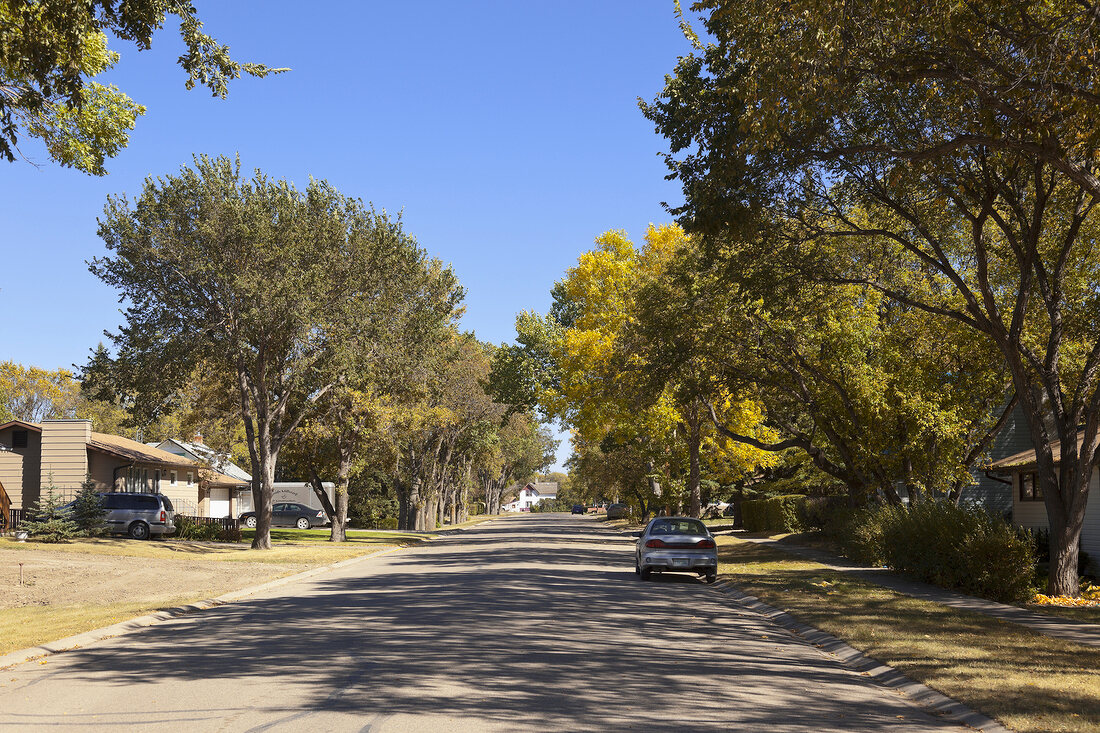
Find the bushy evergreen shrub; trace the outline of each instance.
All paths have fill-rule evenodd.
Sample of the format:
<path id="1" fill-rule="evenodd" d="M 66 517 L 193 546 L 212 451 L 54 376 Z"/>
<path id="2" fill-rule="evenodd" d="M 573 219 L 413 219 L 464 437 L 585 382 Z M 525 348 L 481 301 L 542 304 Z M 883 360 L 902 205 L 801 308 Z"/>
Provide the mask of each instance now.
<path id="1" fill-rule="evenodd" d="M 95 482 L 89 479 L 83 483 L 80 491 L 73 502 L 71 517 L 76 524 L 82 536 L 97 537 L 106 533 L 107 529 L 105 520 L 107 513 L 103 506 L 101 497 L 99 496 Z"/>
<path id="2" fill-rule="evenodd" d="M 69 512 L 62 512 L 61 508 L 64 504 L 55 492 L 55 487 L 51 484 L 44 488 L 41 498 L 30 507 L 28 513 L 19 528 L 27 533 L 32 538 L 45 543 L 59 543 L 80 535 L 80 529 Z"/>

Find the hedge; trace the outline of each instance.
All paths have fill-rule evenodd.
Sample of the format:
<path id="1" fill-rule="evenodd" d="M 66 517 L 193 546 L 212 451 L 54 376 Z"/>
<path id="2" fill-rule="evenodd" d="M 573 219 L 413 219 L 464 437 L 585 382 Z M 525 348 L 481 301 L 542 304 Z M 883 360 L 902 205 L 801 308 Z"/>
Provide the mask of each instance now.
<path id="1" fill-rule="evenodd" d="M 840 538 L 848 557 L 866 564 L 884 566 L 929 583 L 1004 602 L 1027 600 L 1031 594 L 1036 560 L 1031 538 L 1021 530 L 978 507 L 958 507 L 948 502 L 924 502 L 911 507 L 885 505 L 858 511 L 853 514 Z"/>
<path id="2" fill-rule="evenodd" d="M 795 532 L 804 528 L 803 518 L 806 514 L 807 497 L 803 495 L 782 495 L 763 499 L 743 501 L 741 505 L 743 528 L 749 532 Z"/>

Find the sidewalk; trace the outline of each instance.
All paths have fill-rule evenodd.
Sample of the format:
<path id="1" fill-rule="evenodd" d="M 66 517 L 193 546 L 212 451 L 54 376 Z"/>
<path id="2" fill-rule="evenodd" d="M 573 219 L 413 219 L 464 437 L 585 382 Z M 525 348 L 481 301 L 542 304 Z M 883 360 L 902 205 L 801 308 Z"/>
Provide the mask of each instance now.
<path id="1" fill-rule="evenodd" d="M 747 541 L 769 546 L 817 562 L 831 569 L 884 587 L 899 593 L 963 610 L 980 613 L 1029 628 L 1034 632 L 1090 646 L 1100 647 L 1100 624 L 1061 619 L 1014 606 L 974 597 L 909 579 L 883 568 L 871 568 L 855 565 L 846 559 L 825 551 L 793 544 L 769 538 L 741 538 Z"/>

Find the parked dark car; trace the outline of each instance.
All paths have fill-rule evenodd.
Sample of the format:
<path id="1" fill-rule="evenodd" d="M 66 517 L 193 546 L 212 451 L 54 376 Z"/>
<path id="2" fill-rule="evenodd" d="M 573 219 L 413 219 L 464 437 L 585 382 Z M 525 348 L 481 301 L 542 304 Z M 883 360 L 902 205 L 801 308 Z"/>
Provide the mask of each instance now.
<path id="1" fill-rule="evenodd" d="M 125 534 L 134 539 L 147 539 L 152 535 L 165 535 L 174 533 L 176 529 L 174 522 L 175 511 L 171 501 L 167 496 L 159 494 L 119 493 L 99 493 L 99 497 L 105 513 L 104 519 L 108 533 Z M 72 508 L 74 501 L 60 508 L 64 511 Z"/>
<path id="2" fill-rule="evenodd" d="M 607 519 L 611 520 L 627 518 L 631 514 L 631 509 L 628 505 L 621 503 L 614 503 L 607 507 Z"/>
<path id="3" fill-rule="evenodd" d="M 586 514 L 586 509 L 583 505 L 577 504 L 572 506 L 571 514 Z"/>
<path id="4" fill-rule="evenodd" d="M 272 526 L 287 526 L 305 529 L 322 526 L 329 522 L 323 510 L 314 509 L 300 503 L 274 503 L 272 511 Z M 257 524 L 257 513 L 252 511 L 240 514 L 241 525 L 248 528 L 255 528 Z"/>

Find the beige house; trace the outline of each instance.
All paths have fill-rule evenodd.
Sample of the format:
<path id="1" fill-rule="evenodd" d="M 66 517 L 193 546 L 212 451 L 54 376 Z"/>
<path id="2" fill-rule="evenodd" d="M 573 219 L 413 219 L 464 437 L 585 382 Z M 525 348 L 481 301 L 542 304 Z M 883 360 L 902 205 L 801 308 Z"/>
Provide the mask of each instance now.
<path id="1" fill-rule="evenodd" d="M 1013 499 L 1012 508 L 1013 522 L 1020 526 L 1033 529 L 1049 529 L 1049 522 L 1041 488 L 1036 479 L 1036 453 L 1030 449 L 1002 459 L 993 463 L 992 470 L 998 473 L 1011 474 Z M 1100 570 L 1100 467 L 1095 467 L 1090 482 L 1081 537 L 1081 548 L 1089 555 L 1093 571 Z M 1056 442 L 1051 444 L 1052 453 L 1056 464 L 1060 463 L 1060 444 Z"/>
<path id="2" fill-rule="evenodd" d="M 217 472 L 196 461 L 119 436 L 93 432 L 89 420 L 67 419 L 33 423 L 15 420 L 0 425 L 0 482 L 5 488 L 13 509 L 23 509 L 38 501 L 44 488 L 52 484 L 63 497 L 70 497 L 77 492 L 84 481 L 91 478 L 102 491 L 137 493 L 160 493 L 169 497 L 180 514 L 210 517 L 210 496 L 241 484 L 239 480 Z"/>

